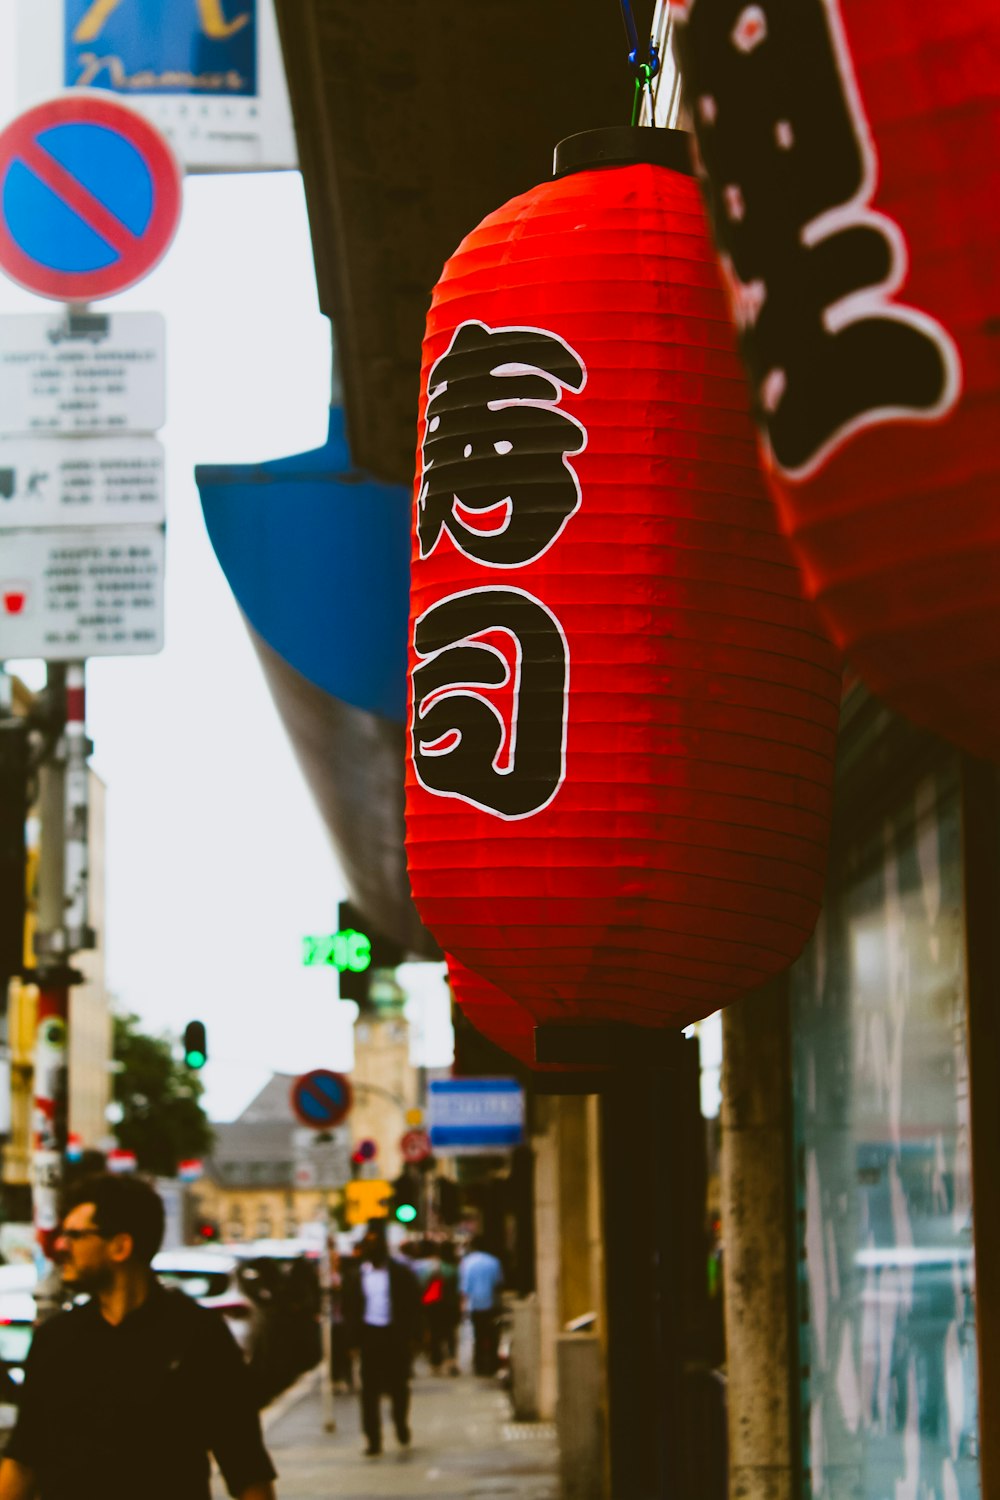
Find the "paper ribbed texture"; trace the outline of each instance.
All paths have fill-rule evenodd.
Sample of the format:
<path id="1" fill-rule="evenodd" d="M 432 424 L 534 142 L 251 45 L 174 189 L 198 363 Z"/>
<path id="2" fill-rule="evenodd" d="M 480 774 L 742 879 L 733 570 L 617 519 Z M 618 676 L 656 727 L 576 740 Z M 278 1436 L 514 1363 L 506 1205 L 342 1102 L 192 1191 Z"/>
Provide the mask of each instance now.
<path id="1" fill-rule="evenodd" d="M 767 32 L 738 65 L 731 40 L 737 10 L 728 0 L 699 0 L 679 26 L 681 60 L 719 242 L 744 284 L 751 279 L 768 290 L 761 323 L 743 327 L 743 348 L 756 394 L 765 368 L 793 349 L 785 333 L 824 319 L 810 371 L 827 364 L 827 375 L 806 382 L 792 369 L 776 415 L 795 398 L 800 430 L 831 430 L 835 416 L 866 380 L 871 399 L 842 413 L 852 419 L 810 465 L 781 462 L 770 446 L 763 414 L 765 465 L 784 526 L 829 633 L 870 688 L 909 718 L 981 756 L 1000 759 L 1000 425 L 1000 9 L 990 0 L 943 7 L 929 0 L 846 0 L 823 6 L 815 0 L 769 12 Z M 837 359 L 833 347 L 850 339 L 865 353 Z M 789 147 L 777 152 L 770 124 L 778 118 Z M 739 223 L 728 210 L 737 179 L 742 197 Z"/>
<path id="2" fill-rule="evenodd" d="M 526 796 L 544 800 L 560 720 L 565 710 L 565 777 L 541 811 L 506 818 L 461 799 L 480 790 L 470 783 L 445 796 L 420 783 L 411 754 L 407 767 L 407 850 L 414 897 L 423 919 L 444 949 L 544 1021 L 619 1020 L 654 1026 L 688 1024 L 758 985 L 793 961 L 814 927 L 823 886 L 840 686 L 839 663 L 808 604 L 759 471 L 744 382 L 698 191 L 692 180 L 663 168 L 641 165 L 576 175 L 539 186 L 488 217 L 457 249 L 435 289 L 424 348 L 418 438 L 426 440 L 427 379 L 462 325 L 541 330 L 563 342 L 587 367 L 582 390 L 563 389 L 555 408 L 586 430 L 585 447 L 565 455 L 579 482 L 579 504 L 545 552 L 520 566 L 489 566 L 462 551 L 446 528 L 426 556 L 414 545 L 411 608 L 411 672 L 414 624 L 447 597 L 470 590 L 522 590 L 560 624 L 569 650 L 564 701 L 550 663 L 532 697 L 526 665 L 513 759 Z M 466 749 L 497 726 L 509 726 L 513 689 L 508 681 L 450 696 L 443 663 L 430 704 L 428 668 L 419 679 L 415 744 L 433 742 L 439 754 L 422 762 L 426 776 L 448 774 L 448 719 L 462 718 Z M 534 470 L 524 447 L 534 430 L 459 403 L 444 422 L 466 423 L 472 448 L 511 429 L 515 504 L 550 481 L 553 516 L 567 507 L 565 472 L 551 463 L 551 431 Z M 466 520 L 476 484 L 475 465 L 463 468 L 460 445 L 451 473 Z M 525 644 L 525 663 L 544 634 L 548 651 L 556 637 L 540 613 Z M 481 651 L 453 658 L 459 679 L 487 659 Z M 428 479 L 418 450 L 417 511 Z M 476 696 L 494 711 L 464 718 Z"/>

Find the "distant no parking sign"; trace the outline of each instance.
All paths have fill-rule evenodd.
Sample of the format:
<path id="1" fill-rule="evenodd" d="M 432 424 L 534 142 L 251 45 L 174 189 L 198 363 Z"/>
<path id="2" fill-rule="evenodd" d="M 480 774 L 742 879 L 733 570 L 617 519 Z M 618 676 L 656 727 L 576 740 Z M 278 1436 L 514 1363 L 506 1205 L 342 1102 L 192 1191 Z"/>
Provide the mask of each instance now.
<path id="1" fill-rule="evenodd" d="M 144 117 L 115 101 L 88 95 L 65 95 L 24 112 L 0 133 L 0 269 L 23 287 L 48 298 L 80 303 L 117 293 L 141 280 L 165 254 L 177 228 L 181 206 L 181 170 L 168 142 Z"/>
<path id="2" fill-rule="evenodd" d="M 294 1114 L 302 1124 L 318 1130 L 328 1130 L 342 1122 L 350 1111 L 352 1100 L 352 1089 L 349 1081 L 344 1075 L 325 1069 L 315 1069 L 296 1078 L 291 1089 L 291 1105 Z"/>

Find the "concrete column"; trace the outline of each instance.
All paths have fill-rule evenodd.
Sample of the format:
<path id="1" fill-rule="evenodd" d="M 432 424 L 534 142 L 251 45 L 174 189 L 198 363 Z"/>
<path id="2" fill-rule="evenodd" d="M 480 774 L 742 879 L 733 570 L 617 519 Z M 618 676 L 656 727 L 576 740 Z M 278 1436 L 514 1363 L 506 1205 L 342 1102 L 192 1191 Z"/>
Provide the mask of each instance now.
<path id="1" fill-rule="evenodd" d="M 557 1427 L 559 1436 L 561 1493 L 562 1500 L 603 1500 L 605 1471 L 605 1436 L 603 1406 L 603 1376 L 601 1350 L 596 1334 L 564 1334 L 559 1335 L 557 1347 L 559 1395 L 557 1409 Z"/>
<path id="2" fill-rule="evenodd" d="M 726 1010 L 724 1017 L 722 1136 L 722 1193 L 730 1462 L 730 1500 L 796 1500 L 801 1459 L 798 1426 L 798 1352 L 794 1294 L 796 1259 L 794 1236 L 790 1018 L 787 979 L 780 979 Z"/>
<path id="3" fill-rule="evenodd" d="M 512 1310 L 511 1349 L 512 1382 L 510 1394 L 514 1417 L 521 1422 L 538 1420 L 539 1412 L 540 1350 L 539 1309 L 537 1296 L 532 1294 L 513 1303 Z"/>
<path id="4" fill-rule="evenodd" d="M 598 1317 L 596 1330 L 601 1341 L 602 1362 L 606 1356 L 607 1333 L 606 1294 L 604 1271 L 603 1208 L 600 1164 L 601 1160 L 600 1135 L 600 1109 L 598 1095 L 588 1095 L 586 1099 L 587 1222 L 587 1235 L 591 1290 Z"/>
<path id="5" fill-rule="evenodd" d="M 535 1101 L 539 1129 L 532 1141 L 535 1157 L 536 1292 L 538 1303 L 539 1359 L 538 1386 L 538 1416 L 545 1421 L 554 1418 L 557 1389 L 556 1339 L 561 1327 L 559 1285 L 561 1228 L 559 1220 L 559 1166 L 557 1100 L 549 1098 L 541 1098 Z"/>
<path id="6" fill-rule="evenodd" d="M 557 1107 L 558 1180 L 561 1260 L 559 1294 L 561 1327 L 588 1312 L 596 1312 L 595 1291 L 592 1285 L 588 1214 L 591 1178 L 596 1175 L 588 1157 L 587 1096 L 561 1096 L 552 1101 Z"/>

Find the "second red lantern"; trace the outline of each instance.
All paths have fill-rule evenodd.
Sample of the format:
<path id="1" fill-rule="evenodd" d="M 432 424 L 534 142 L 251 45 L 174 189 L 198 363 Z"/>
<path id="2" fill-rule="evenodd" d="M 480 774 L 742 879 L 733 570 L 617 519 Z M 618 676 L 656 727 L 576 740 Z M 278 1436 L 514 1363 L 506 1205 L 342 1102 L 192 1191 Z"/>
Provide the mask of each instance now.
<path id="1" fill-rule="evenodd" d="M 758 470 L 745 390 L 697 188 L 685 171 L 686 142 L 672 131 L 594 133 L 601 158 L 620 140 L 654 157 L 600 170 L 583 168 L 511 201 L 470 234 L 447 265 L 435 292 L 424 343 L 411 618 L 411 750 L 407 773 L 407 847 L 414 897 L 425 922 L 445 949 L 542 1020 L 684 1025 L 757 986 L 796 957 L 816 921 L 823 881 L 839 691 L 838 663 L 805 599 Z"/>
<path id="2" fill-rule="evenodd" d="M 803 0 L 793 5 L 722 0 L 675 3 L 680 55 L 713 220 L 750 381 L 765 467 L 806 583 L 837 643 L 871 689 L 916 722 L 981 756 L 1000 759 L 1000 519 L 997 505 L 1000 378 L 1000 11 L 993 0 L 942 6 L 933 0 Z"/>

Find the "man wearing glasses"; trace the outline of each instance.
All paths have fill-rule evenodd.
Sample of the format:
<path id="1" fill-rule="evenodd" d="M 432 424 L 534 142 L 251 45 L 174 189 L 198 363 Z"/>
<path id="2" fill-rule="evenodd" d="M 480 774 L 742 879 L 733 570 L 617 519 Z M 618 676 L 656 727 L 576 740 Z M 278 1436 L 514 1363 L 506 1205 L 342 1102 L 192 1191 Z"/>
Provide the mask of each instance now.
<path id="1" fill-rule="evenodd" d="M 230 1492 L 237 1500 L 274 1500 L 274 1471 L 265 1449 L 245 1363 L 223 1319 L 179 1292 L 162 1289 L 150 1267 L 164 1235 L 164 1206 L 152 1187 L 140 1179 L 108 1175 L 91 1178 L 73 1191 L 55 1244 L 63 1281 L 69 1295 L 89 1294 L 89 1302 L 57 1315 L 37 1329 L 27 1363 L 17 1424 L 0 1467 L 0 1500 L 191 1500 L 210 1500 L 208 1453 L 215 1454 Z"/>

